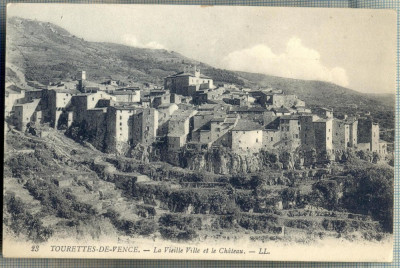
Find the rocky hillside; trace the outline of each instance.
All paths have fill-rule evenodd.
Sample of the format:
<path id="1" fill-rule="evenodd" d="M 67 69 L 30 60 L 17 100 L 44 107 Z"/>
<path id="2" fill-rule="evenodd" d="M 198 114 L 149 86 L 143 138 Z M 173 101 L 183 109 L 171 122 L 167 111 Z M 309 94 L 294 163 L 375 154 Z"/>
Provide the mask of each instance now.
<path id="1" fill-rule="evenodd" d="M 323 105 L 327 107 L 344 107 L 362 109 L 387 109 L 394 110 L 395 100 L 394 94 L 365 94 L 331 83 L 319 81 L 302 80 L 277 77 L 260 74 L 242 72 L 238 72 L 238 75 L 252 84 L 265 87 L 270 87 L 283 90 L 286 94 L 296 94 L 308 104 L 314 106 Z M 378 88 L 376 92 L 380 92 Z"/>
<path id="2" fill-rule="evenodd" d="M 161 49 L 150 49 L 138 48 L 116 44 L 91 42 L 86 41 L 82 38 L 76 37 L 60 27 L 50 23 L 12 17 L 8 20 L 7 29 L 7 61 L 8 65 L 7 74 L 7 81 L 21 80 L 17 75 L 17 71 L 24 71 L 27 80 L 33 80 L 45 84 L 52 80 L 69 79 L 74 78 L 78 70 L 86 70 L 89 80 L 100 81 L 111 78 L 117 80 L 139 82 L 151 82 L 161 84 L 164 77 L 179 71 L 191 65 L 197 64 L 205 74 L 212 75 L 217 82 L 228 82 L 244 84 L 234 73 L 216 69 L 189 59 L 175 52 Z"/>
<path id="3" fill-rule="evenodd" d="M 194 61 L 176 52 L 162 49 L 145 49 L 109 43 L 89 42 L 79 37 L 72 35 L 64 29 L 51 23 L 12 17 L 7 20 L 7 81 L 18 82 L 21 78 L 21 72 L 25 74 L 27 80 L 38 81 L 45 84 L 52 80 L 56 80 L 73 78 L 78 70 L 86 70 L 90 80 L 103 81 L 110 78 L 123 81 L 150 82 L 161 84 L 163 77 L 182 70 L 190 65 L 196 64 L 201 68 L 203 73 L 211 77 L 217 82 L 235 83 L 241 85 L 254 88 L 262 86 L 269 86 L 283 90 L 287 93 L 296 94 L 310 105 L 320 105 L 334 108 L 338 110 L 355 108 L 363 110 L 394 110 L 394 95 L 387 96 L 363 94 L 328 82 L 298 80 L 244 72 L 236 72 L 214 68 L 206 64 Z"/>

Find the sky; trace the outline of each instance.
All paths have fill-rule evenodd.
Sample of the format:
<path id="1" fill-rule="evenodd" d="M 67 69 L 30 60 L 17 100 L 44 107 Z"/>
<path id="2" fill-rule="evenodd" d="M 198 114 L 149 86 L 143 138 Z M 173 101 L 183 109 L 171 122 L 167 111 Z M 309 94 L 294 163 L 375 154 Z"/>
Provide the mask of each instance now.
<path id="1" fill-rule="evenodd" d="M 325 9 L 215 6 L 137 5 L 117 5 L 55 4 L 8 4 L 7 16 L 14 16 L 51 22 L 64 28 L 72 34 L 90 41 L 112 42 L 132 46 L 176 51 L 187 57 L 206 63 L 219 68 L 260 73 L 290 78 L 327 81 L 365 93 L 394 93 L 396 78 L 396 15 L 394 11 L 382 10 Z"/>

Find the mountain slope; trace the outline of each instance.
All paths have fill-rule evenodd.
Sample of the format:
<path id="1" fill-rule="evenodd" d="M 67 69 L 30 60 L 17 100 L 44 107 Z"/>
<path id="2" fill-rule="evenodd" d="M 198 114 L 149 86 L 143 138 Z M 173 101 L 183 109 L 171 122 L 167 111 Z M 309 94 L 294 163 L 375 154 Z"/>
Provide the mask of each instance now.
<path id="1" fill-rule="evenodd" d="M 128 81 L 151 82 L 161 84 L 164 77 L 197 64 L 206 75 L 214 72 L 213 68 L 185 57 L 176 52 L 159 49 L 145 49 L 109 43 L 89 42 L 74 36 L 54 24 L 12 17 L 8 19 L 7 32 L 7 62 L 12 66 L 17 66 L 24 70 L 27 80 L 34 80 L 45 84 L 52 80 L 67 79 L 73 78 L 78 70 L 86 70 L 89 80 L 100 81 L 111 78 L 117 80 Z M 228 72 L 223 82 L 231 82 L 244 83 L 232 73 Z M 14 70 L 8 70 L 9 74 Z M 217 82 L 220 77 L 216 77 Z"/>
<path id="2" fill-rule="evenodd" d="M 100 82 L 110 78 L 127 82 L 150 82 L 162 85 L 164 77 L 194 65 L 199 66 L 204 74 L 212 77 L 216 83 L 222 82 L 233 83 L 254 88 L 269 86 L 280 89 L 289 94 L 296 94 L 309 105 L 331 107 L 338 112 L 344 110 L 351 113 L 355 110 L 368 111 L 394 111 L 394 94 L 390 103 L 390 96 L 372 95 L 365 94 L 329 83 L 318 81 L 312 81 L 284 78 L 252 73 L 228 71 L 214 68 L 206 64 L 192 60 L 178 53 L 161 49 L 145 49 L 109 43 L 89 42 L 72 35 L 62 28 L 50 23 L 13 17 L 7 20 L 7 81 L 22 80 L 16 73 L 25 73 L 26 79 L 37 81 L 46 84 L 50 81 L 64 79 L 73 79 L 78 70 L 86 70 L 89 80 Z"/>
<path id="3" fill-rule="evenodd" d="M 244 78 L 260 86 L 281 89 L 287 94 L 296 94 L 308 104 L 312 106 L 319 106 L 321 105 L 334 108 L 341 107 L 357 107 L 358 109 L 373 108 L 372 106 L 381 109 L 394 109 L 394 94 L 364 94 L 332 83 L 319 81 L 293 79 L 257 74 L 242 72 L 237 72 L 240 77 Z"/>

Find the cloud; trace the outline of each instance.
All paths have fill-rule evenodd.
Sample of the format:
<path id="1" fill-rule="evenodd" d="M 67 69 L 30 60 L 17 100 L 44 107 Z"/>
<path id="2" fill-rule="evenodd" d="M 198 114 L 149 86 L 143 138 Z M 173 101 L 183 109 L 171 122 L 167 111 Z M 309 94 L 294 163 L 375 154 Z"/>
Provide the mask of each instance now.
<path id="1" fill-rule="evenodd" d="M 146 43 L 144 43 L 141 41 L 135 36 L 130 34 L 127 34 L 123 36 L 122 40 L 125 45 L 142 48 L 159 49 L 165 49 L 165 47 L 161 44 L 157 42 L 153 41 Z"/>
<path id="2" fill-rule="evenodd" d="M 277 76 L 310 80 L 318 80 L 331 82 L 343 86 L 348 86 L 349 82 L 347 77 L 346 70 L 340 67 L 328 68 L 321 63 L 320 55 L 318 51 L 304 46 L 299 38 L 293 37 L 287 43 L 285 52 L 281 54 L 275 54 L 267 45 L 261 44 L 245 49 L 232 52 L 225 57 L 222 62 L 226 68 L 234 70 L 254 72 L 267 74 Z"/>

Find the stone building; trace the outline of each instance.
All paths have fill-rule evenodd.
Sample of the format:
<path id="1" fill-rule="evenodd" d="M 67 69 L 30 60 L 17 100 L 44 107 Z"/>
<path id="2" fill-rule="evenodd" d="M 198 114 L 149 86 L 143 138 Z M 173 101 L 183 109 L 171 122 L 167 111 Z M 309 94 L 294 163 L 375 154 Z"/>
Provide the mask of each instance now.
<path id="1" fill-rule="evenodd" d="M 260 106 L 266 107 L 270 109 L 272 108 L 287 107 L 305 106 L 305 102 L 299 99 L 298 99 L 297 95 L 290 94 L 288 95 L 269 92 L 259 91 L 257 95 L 258 102 L 262 105 Z"/>
<path id="2" fill-rule="evenodd" d="M 41 99 L 35 99 L 30 102 L 21 104 L 18 104 L 14 106 L 15 112 L 14 111 L 15 122 L 16 128 L 21 131 L 25 131 L 28 123 L 34 122 L 38 122 L 40 123 L 42 119 L 41 116 L 41 112 L 37 110 L 40 100 Z"/>
<path id="3" fill-rule="evenodd" d="M 190 139 L 189 133 L 191 135 L 194 126 L 193 121 L 193 116 L 198 112 L 195 110 L 181 110 L 183 111 L 178 110 L 172 116 L 168 123 L 168 133 L 167 138 L 168 146 L 168 150 L 176 151 L 183 147 Z"/>
<path id="4" fill-rule="evenodd" d="M 380 140 L 379 143 L 379 148 L 378 153 L 384 155 L 386 155 L 388 153 L 387 142 L 382 140 Z"/>
<path id="5" fill-rule="evenodd" d="M 326 119 L 322 118 L 317 120 L 313 122 L 314 129 L 315 143 L 315 148 L 317 152 L 317 153 L 325 151 L 330 153 L 333 149 L 333 134 L 332 136 L 333 130 L 333 120 L 331 119 Z"/>
<path id="6" fill-rule="evenodd" d="M 333 110 L 328 108 L 320 107 L 316 107 L 312 109 L 312 113 L 322 118 L 333 118 Z"/>
<path id="7" fill-rule="evenodd" d="M 357 120 L 350 119 L 346 119 L 342 120 L 336 118 L 334 119 L 333 120 L 333 146 L 335 150 L 345 150 L 348 148 L 353 147 L 353 148 L 357 146 L 357 134 L 358 124 Z"/>
<path id="8" fill-rule="evenodd" d="M 292 151 L 296 149 L 300 146 L 301 138 L 300 139 L 301 126 L 300 122 L 299 115 L 285 115 L 280 117 L 280 121 L 279 126 L 281 134 L 281 142 L 280 144 L 283 150 Z"/>
<path id="9" fill-rule="evenodd" d="M 159 113 L 156 109 L 152 108 L 145 108 L 133 115 L 132 124 L 133 131 L 132 136 L 132 144 L 135 145 L 137 144 L 150 145 L 156 140 L 157 132 L 159 124 Z"/>
<path id="10" fill-rule="evenodd" d="M 115 96 L 117 102 L 132 102 L 139 103 L 141 99 L 141 93 L 140 89 L 136 88 L 131 88 L 127 87 L 129 88 L 121 88 L 114 91 L 110 92 L 111 95 Z"/>
<path id="11" fill-rule="evenodd" d="M 358 147 L 365 147 L 367 151 L 375 152 L 379 152 L 379 144 L 380 138 L 379 125 L 376 123 L 370 118 L 364 118 L 358 120 L 358 128 L 357 135 L 358 143 Z"/>
<path id="12" fill-rule="evenodd" d="M 106 123 L 105 151 L 110 152 L 122 152 L 129 148 L 133 140 L 134 136 L 133 126 L 132 119 L 133 115 L 137 112 L 138 107 L 134 105 L 115 105 L 107 108 Z"/>
<path id="13" fill-rule="evenodd" d="M 24 100 L 25 96 L 25 90 L 20 89 L 16 87 L 10 88 L 12 87 L 7 87 L 5 91 L 5 117 L 6 117 L 10 116 L 14 106 L 20 103 Z"/>
<path id="14" fill-rule="evenodd" d="M 264 113 L 268 112 L 265 108 L 259 107 L 241 107 L 233 106 L 235 107 L 230 107 L 230 109 L 226 112 L 229 114 L 234 114 L 238 115 L 241 119 L 245 119 L 250 120 L 263 124 L 264 120 Z"/>
<path id="15" fill-rule="evenodd" d="M 45 117 L 45 121 L 50 123 L 50 126 L 56 128 L 59 126 L 59 121 L 60 117 L 63 113 L 67 112 L 67 108 L 71 105 L 71 98 L 79 93 L 77 90 L 71 89 L 66 89 L 56 90 L 52 89 L 50 90 L 43 90 L 43 96 L 42 100 L 43 102 L 42 108 L 46 113 Z"/>
<path id="16" fill-rule="evenodd" d="M 262 148 L 263 150 L 268 151 L 273 151 L 277 149 L 278 149 L 278 144 L 280 143 L 281 139 L 281 133 L 279 129 L 264 129 L 263 131 Z"/>
<path id="17" fill-rule="evenodd" d="M 222 97 L 226 89 L 223 87 L 217 87 L 219 88 L 211 89 L 205 89 L 197 91 L 193 94 L 193 103 L 196 105 L 200 105 L 205 103 L 209 103 L 211 101 L 222 99 Z"/>
<path id="18" fill-rule="evenodd" d="M 162 95 L 155 96 L 152 98 L 151 105 L 153 108 L 157 108 L 161 105 L 166 104 L 170 104 L 171 102 L 171 94 L 167 93 L 166 93 Z"/>
<path id="19" fill-rule="evenodd" d="M 214 88 L 213 81 L 210 77 L 205 76 L 201 74 L 199 69 L 195 69 L 194 73 L 185 72 L 181 72 L 164 78 L 164 90 L 170 90 L 171 93 L 175 93 L 181 95 L 188 96 L 192 96 L 195 92 L 203 89 L 207 89 Z"/>
<path id="20" fill-rule="evenodd" d="M 315 135 L 314 126 L 313 122 L 319 119 L 318 116 L 310 114 L 303 114 L 299 116 L 300 126 L 300 132 L 301 148 L 306 151 L 310 150 L 315 149 Z"/>
<path id="21" fill-rule="evenodd" d="M 101 91 L 100 92 L 73 95 L 70 102 L 71 104 L 69 110 L 73 112 L 73 121 L 80 124 L 83 120 L 90 121 L 90 117 L 87 115 L 87 111 L 93 109 L 98 108 L 102 108 L 100 106 L 104 107 L 106 105 L 98 105 L 100 101 L 105 100 L 110 100 L 116 102 L 116 97 Z"/>
<path id="22" fill-rule="evenodd" d="M 262 149 L 263 143 L 263 133 L 262 126 L 256 122 L 245 119 L 239 119 L 236 125 L 231 132 L 232 136 L 231 143 L 231 147 L 232 151 L 239 154 L 254 153 L 258 152 Z"/>

